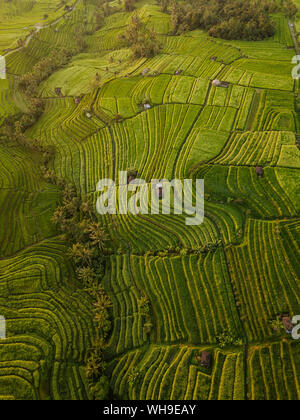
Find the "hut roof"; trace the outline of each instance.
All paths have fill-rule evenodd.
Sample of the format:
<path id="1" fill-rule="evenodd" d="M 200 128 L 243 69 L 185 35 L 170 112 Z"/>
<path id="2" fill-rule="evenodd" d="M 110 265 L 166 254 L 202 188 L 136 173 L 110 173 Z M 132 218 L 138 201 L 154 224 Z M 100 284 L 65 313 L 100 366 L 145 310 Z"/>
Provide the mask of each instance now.
<path id="1" fill-rule="evenodd" d="M 146 75 L 150 70 L 149 68 L 145 68 L 142 72 L 142 75 Z"/>
<path id="2" fill-rule="evenodd" d="M 130 183 L 136 179 L 136 176 L 132 175 L 130 175 L 128 179 L 128 183 Z"/>
<path id="3" fill-rule="evenodd" d="M 257 166 L 256 169 L 256 174 L 259 175 L 263 175 L 264 173 L 263 167 Z"/>
<path id="4" fill-rule="evenodd" d="M 158 196 L 160 199 L 163 198 L 163 185 L 162 183 L 158 183 L 156 186 L 156 192 Z"/>
<path id="5" fill-rule="evenodd" d="M 213 79 L 212 85 L 215 86 L 221 86 L 221 81 L 217 79 L 215 79 L 214 81 Z"/>
<path id="6" fill-rule="evenodd" d="M 287 332 L 292 332 L 293 328 L 292 319 L 289 317 L 288 316 L 284 316 L 282 319 L 282 321 L 283 325 Z"/>
<path id="7" fill-rule="evenodd" d="M 206 368 L 210 368 L 211 364 L 212 357 L 211 353 L 207 352 L 208 351 L 203 351 L 201 355 L 201 366 L 205 367 Z"/>

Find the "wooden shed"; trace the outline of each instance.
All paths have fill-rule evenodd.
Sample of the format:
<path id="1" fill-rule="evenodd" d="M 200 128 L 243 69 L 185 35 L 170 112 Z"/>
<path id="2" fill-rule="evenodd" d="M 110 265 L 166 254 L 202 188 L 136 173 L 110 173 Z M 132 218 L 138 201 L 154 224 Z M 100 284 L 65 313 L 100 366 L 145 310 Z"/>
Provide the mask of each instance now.
<path id="1" fill-rule="evenodd" d="M 55 94 L 61 96 L 62 96 L 62 88 L 58 87 L 56 87 L 55 90 Z"/>
<path id="2" fill-rule="evenodd" d="M 135 180 L 136 178 L 136 176 L 132 175 L 131 174 L 128 178 L 128 184 L 129 184 Z"/>
<path id="3" fill-rule="evenodd" d="M 256 175 L 260 178 L 264 176 L 264 171 L 263 167 L 257 166 L 256 169 Z"/>
<path id="4" fill-rule="evenodd" d="M 294 327 L 292 323 L 292 319 L 288 316 L 283 316 L 282 318 L 282 322 L 285 329 L 288 334 L 291 334 Z"/>
<path id="5" fill-rule="evenodd" d="M 160 183 L 159 182 L 156 186 L 156 193 L 160 200 L 161 199 L 163 198 L 163 185 Z"/>
<path id="6" fill-rule="evenodd" d="M 200 363 L 202 367 L 209 369 L 211 366 L 212 361 L 212 357 L 211 353 L 207 352 L 208 351 L 203 351 L 201 355 L 201 359 Z"/>
<path id="7" fill-rule="evenodd" d="M 142 76 L 145 76 L 149 73 L 150 69 L 149 68 L 145 68 L 142 72 L 142 74 L 141 72 Z"/>
<path id="8" fill-rule="evenodd" d="M 229 83 L 228 82 L 224 82 L 217 79 L 215 79 L 214 81 L 213 79 L 212 85 L 216 87 L 228 88 L 229 87 Z"/>

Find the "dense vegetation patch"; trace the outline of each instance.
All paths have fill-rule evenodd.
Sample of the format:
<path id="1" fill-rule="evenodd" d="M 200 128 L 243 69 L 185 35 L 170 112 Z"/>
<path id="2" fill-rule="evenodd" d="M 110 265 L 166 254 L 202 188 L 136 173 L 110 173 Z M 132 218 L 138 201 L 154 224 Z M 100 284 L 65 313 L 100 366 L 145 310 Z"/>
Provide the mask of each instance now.
<path id="1" fill-rule="evenodd" d="M 289 16 L 296 14 L 297 9 L 293 3 L 289 0 L 285 0 L 281 2 L 264 0 L 262 1 L 253 0 L 249 1 L 241 0 L 189 0 L 184 3 L 174 1 L 171 5 L 172 27 L 173 34 L 177 34 L 182 32 L 199 28 L 204 29 L 209 32 L 210 36 L 226 39 L 259 40 L 273 36 L 275 32 L 275 26 L 270 17 L 270 13 L 274 13 L 279 11 L 283 11 Z M 162 2 L 163 9 L 166 9 L 165 2 Z"/>

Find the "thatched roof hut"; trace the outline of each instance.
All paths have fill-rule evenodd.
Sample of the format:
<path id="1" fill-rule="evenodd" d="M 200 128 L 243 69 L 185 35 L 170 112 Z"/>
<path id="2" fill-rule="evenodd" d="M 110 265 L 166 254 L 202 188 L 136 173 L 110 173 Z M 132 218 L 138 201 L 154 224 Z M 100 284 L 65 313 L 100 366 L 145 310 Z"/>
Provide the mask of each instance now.
<path id="1" fill-rule="evenodd" d="M 228 82 L 224 82 L 217 79 L 215 79 L 214 81 L 213 79 L 212 85 L 216 87 L 228 88 L 229 87 L 229 83 Z"/>
<path id="2" fill-rule="evenodd" d="M 131 174 L 128 178 L 128 184 L 129 184 L 135 180 L 136 178 L 136 176 L 132 175 Z"/>
<path id="3" fill-rule="evenodd" d="M 257 166 L 256 169 L 256 175 L 260 178 L 264 176 L 264 171 L 263 167 Z"/>
<path id="4" fill-rule="evenodd" d="M 62 88 L 58 87 L 56 87 L 55 90 L 55 94 L 61 96 L 62 96 Z"/>
<path id="5" fill-rule="evenodd" d="M 202 367 L 207 368 L 207 369 L 211 367 L 212 357 L 211 353 L 207 352 L 208 351 L 203 351 L 201 355 L 201 361 L 200 363 Z"/>
<path id="6" fill-rule="evenodd" d="M 216 87 L 220 87 L 221 85 L 221 81 L 217 79 L 215 79 L 214 81 L 213 79 L 212 85 Z"/>
<path id="7" fill-rule="evenodd" d="M 163 185 L 162 183 L 158 183 L 156 186 L 156 193 L 160 200 L 161 199 L 163 198 Z"/>
<path id="8" fill-rule="evenodd" d="M 150 69 L 149 68 L 145 68 L 142 72 L 142 74 L 141 72 L 142 76 L 144 76 L 149 73 Z"/>
<path id="9" fill-rule="evenodd" d="M 285 329 L 288 334 L 291 334 L 293 330 L 294 326 L 293 327 L 292 319 L 288 316 L 283 316 L 282 318 L 282 322 Z"/>

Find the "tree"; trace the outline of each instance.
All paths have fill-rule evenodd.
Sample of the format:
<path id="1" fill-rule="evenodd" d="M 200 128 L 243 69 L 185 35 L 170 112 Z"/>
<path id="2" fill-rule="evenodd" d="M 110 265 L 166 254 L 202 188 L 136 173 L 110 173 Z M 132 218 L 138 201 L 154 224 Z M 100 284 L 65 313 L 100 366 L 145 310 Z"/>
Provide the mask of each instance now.
<path id="1" fill-rule="evenodd" d="M 100 223 L 94 223 L 90 224 L 87 230 L 87 231 L 92 242 L 92 245 L 97 246 L 102 253 L 104 250 L 105 244 L 108 238 L 106 233 L 105 230 Z"/>
<path id="2" fill-rule="evenodd" d="M 161 6 L 161 10 L 163 13 L 167 13 L 168 11 L 169 4 L 169 0 L 159 0 L 159 2 Z"/>
<path id="3" fill-rule="evenodd" d="M 125 39 L 130 47 L 132 51 L 135 58 L 148 57 L 148 58 L 152 57 L 158 53 L 161 48 L 156 32 L 153 29 L 149 30 L 146 26 L 140 19 L 135 12 L 131 19 L 131 21 L 125 35 L 121 36 L 121 40 Z"/>
<path id="4" fill-rule="evenodd" d="M 82 264 L 86 265 L 91 264 L 91 260 L 94 254 L 94 251 L 90 248 L 80 243 L 75 243 L 70 249 L 68 253 L 70 257 L 74 259 L 76 264 Z"/>
<path id="5" fill-rule="evenodd" d="M 103 370 L 103 366 L 102 351 L 101 353 L 95 352 L 93 352 L 88 359 L 86 369 L 85 368 L 86 375 L 89 379 L 96 380 L 100 377 Z"/>
<path id="6" fill-rule="evenodd" d="M 82 282 L 87 289 L 92 288 L 93 288 L 94 284 L 96 280 L 96 274 L 93 268 L 89 266 L 85 266 L 87 267 L 82 267 L 78 269 L 77 268 L 77 273 L 78 277 Z"/>
<path id="7" fill-rule="evenodd" d="M 81 209 L 82 212 L 90 217 L 90 219 L 93 219 L 94 209 L 93 203 L 87 198 L 89 197 L 85 197 L 83 201 L 82 200 Z"/>
<path id="8" fill-rule="evenodd" d="M 297 14 L 298 10 L 296 6 L 295 5 L 292 0 L 285 0 L 282 6 L 282 10 L 285 14 L 287 17 L 291 18 L 295 16 Z"/>
<path id="9" fill-rule="evenodd" d="M 171 7 L 171 25 L 173 34 L 177 34 L 199 28 L 204 29 L 209 32 L 210 36 L 229 39 L 260 40 L 271 36 L 275 33 L 275 28 L 269 16 L 269 14 L 281 8 L 272 1 L 242 0 L 188 0 L 182 3 L 178 3 L 173 0 Z M 291 0 L 284 0 L 286 13 L 294 14 L 294 10 Z"/>
<path id="10" fill-rule="evenodd" d="M 135 4 L 135 0 L 125 0 L 124 5 L 126 13 L 127 12 L 131 12 L 135 9 L 134 2 Z"/>

